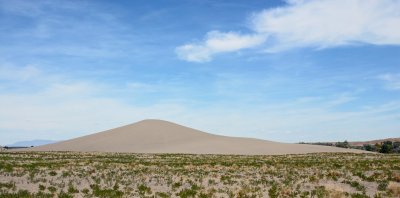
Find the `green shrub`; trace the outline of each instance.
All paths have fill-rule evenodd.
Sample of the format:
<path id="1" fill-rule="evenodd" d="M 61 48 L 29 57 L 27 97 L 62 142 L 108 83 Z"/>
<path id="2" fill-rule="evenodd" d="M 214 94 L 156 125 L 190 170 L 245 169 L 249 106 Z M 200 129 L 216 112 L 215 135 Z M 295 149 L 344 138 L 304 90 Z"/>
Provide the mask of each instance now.
<path id="1" fill-rule="evenodd" d="M 323 198 L 327 196 L 327 192 L 324 186 L 319 186 L 315 188 L 311 193 L 312 197 L 315 196 L 319 198 Z"/>
<path id="2" fill-rule="evenodd" d="M 57 191 L 57 188 L 53 186 L 49 186 L 48 189 L 49 191 L 53 193 Z"/>
<path id="3" fill-rule="evenodd" d="M 165 198 L 169 198 L 172 197 L 168 194 L 164 192 L 157 192 L 156 195 L 156 197 Z"/>
<path id="4" fill-rule="evenodd" d="M 352 194 L 351 197 L 352 198 L 368 198 L 370 197 L 364 194 L 354 193 L 356 194 Z"/>
<path id="5" fill-rule="evenodd" d="M 144 184 L 140 184 L 139 186 L 138 184 L 138 188 L 137 186 L 140 195 L 151 194 L 151 188 L 147 186 Z"/>
<path id="6" fill-rule="evenodd" d="M 58 173 L 54 171 L 50 171 L 49 174 L 51 176 L 56 176 L 57 174 Z"/>
<path id="7" fill-rule="evenodd" d="M 5 188 L 10 189 L 15 188 L 15 183 L 13 182 L 4 183 L 0 182 L 0 188 Z"/>
<path id="8" fill-rule="evenodd" d="M 197 193 L 196 190 L 190 189 L 184 189 L 182 190 L 176 195 L 182 198 L 186 198 L 195 197 Z"/>
<path id="9" fill-rule="evenodd" d="M 380 182 L 378 185 L 377 189 L 380 191 L 386 191 L 388 184 L 388 182 Z"/>
<path id="10" fill-rule="evenodd" d="M 41 191 L 42 191 L 46 189 L 47 188 L 43 185 L 39 184 L 39 188 L 38 186 L 40 192 Z"/>
<path id="11" fill-rule="evenodd" d="M 62 191 L 58 194 L 58 198 L 73 198 L 73 195 L 71 195 Z"/>
<path id="12" fill-rule="evenodd" d="M 89 194 L 89 189 L 85 188 L 80 191 L 84 194 Z"/>
<path id="13" fill-rule="evenodd" d="M 78 193 L 79 191 L 79 190 L 75 188 L 71 183 L 68 188 L 68 193 Z"/>
<path id="14" fill-rule="evenodd" d="M 93 195 L 95 195 L 97 197 L 103 198 L 118 197 L 122 197 L 124 193 L 120 191 L 111 189 L 102 189 L 97 185 L 92 185 Z"/>
<path id="15" fill-rule="evenodd" d="M 279 195 L 278 188 L 276 184 L 273 184 L 271 188 L 268 190 L 268 194 L 270 198 L 277 198 Z"/>

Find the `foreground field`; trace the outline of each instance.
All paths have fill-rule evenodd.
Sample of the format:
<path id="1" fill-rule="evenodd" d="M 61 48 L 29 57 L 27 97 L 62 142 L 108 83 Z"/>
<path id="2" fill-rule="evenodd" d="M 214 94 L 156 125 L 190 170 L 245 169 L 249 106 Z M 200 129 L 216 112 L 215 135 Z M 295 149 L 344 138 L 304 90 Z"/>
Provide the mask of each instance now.
<path id="1" fill-rule="evenodd" d="M 0 156 L 0 197 L 358 197 L 400 197 L 400 155 L 360 154 L 317 154 L 270 156 L 239 156 L 217 155 L 120 154 L 60 152 L 44 152 L 8 153 L 2 152 Z"/>

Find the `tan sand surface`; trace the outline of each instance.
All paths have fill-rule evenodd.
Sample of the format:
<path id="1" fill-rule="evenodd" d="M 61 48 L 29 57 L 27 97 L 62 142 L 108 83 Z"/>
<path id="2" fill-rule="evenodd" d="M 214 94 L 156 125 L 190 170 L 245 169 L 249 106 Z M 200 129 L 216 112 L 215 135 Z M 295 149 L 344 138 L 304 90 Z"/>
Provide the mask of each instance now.
<path id="1" fill-rule="evenodd" d="M 251 138 L 231 137 L 224 136 L 207 133 L 166 121 L 158 120 L 144 120 L 136 123 L 105 131 L 61 142 L 26 149 L 33 151 L 71 151 L 90 152 L 94 151 L 101 152 L 120 152 L 143 153 L 176 153 L 199 154 L 227 154 L 250 155 L 269 155 L 292 154 L 298 154 L 328 152 L 345 152 L 360 153 L 365 151 L 351 149 L 347 149 L 325 146 L 298 144 L 282 143 Z"/>

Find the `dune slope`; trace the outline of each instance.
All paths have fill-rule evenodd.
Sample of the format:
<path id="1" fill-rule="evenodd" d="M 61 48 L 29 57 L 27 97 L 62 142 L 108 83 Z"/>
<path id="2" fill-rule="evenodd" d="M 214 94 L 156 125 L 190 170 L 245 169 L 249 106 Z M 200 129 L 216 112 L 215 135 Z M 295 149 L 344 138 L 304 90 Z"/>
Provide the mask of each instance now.
<path id="1" fill-rule="evenodd" d="M 263 140 L 250 138 L 229 137 L 211 134 L 169 122 L 160 120 L 145 120 L 125 126 L 57 143 L 30 148 L 27 150 L 36 151 L 74 151 L 89 152 L 93 151 L 104 152 L 121 152 L 144 153 L 176 153 L 199 154 L 229 154 L 252 155 L 296 154 L 326 152 L 353 152 L 358 153 L 364 151 L 323 146 L 296 144 L 282 143 Z"/>

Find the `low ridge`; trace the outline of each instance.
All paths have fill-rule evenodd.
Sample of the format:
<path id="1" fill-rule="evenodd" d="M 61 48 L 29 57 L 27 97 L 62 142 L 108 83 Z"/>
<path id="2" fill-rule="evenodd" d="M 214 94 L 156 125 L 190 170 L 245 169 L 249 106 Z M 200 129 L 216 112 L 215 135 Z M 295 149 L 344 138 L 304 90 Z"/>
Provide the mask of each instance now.
<path id="1" fill-rule="evenodd" d="M 282 143 L 251 138 L 230 137 L 211 134 L 163 120 L 144 120 L 136 123 L 105 131 L 61 142 L 26 149 L 33 151 L 55 151 L 104 152 L 121 152 L 144 153 L 175 153 L 198 154 L 227 154 L 250 155 L 299 154 L 325 152 L 350 152 L 359 153 L 364 151 L 350 149 L 346 149 L 324 146 L 297 144 Z"/>

